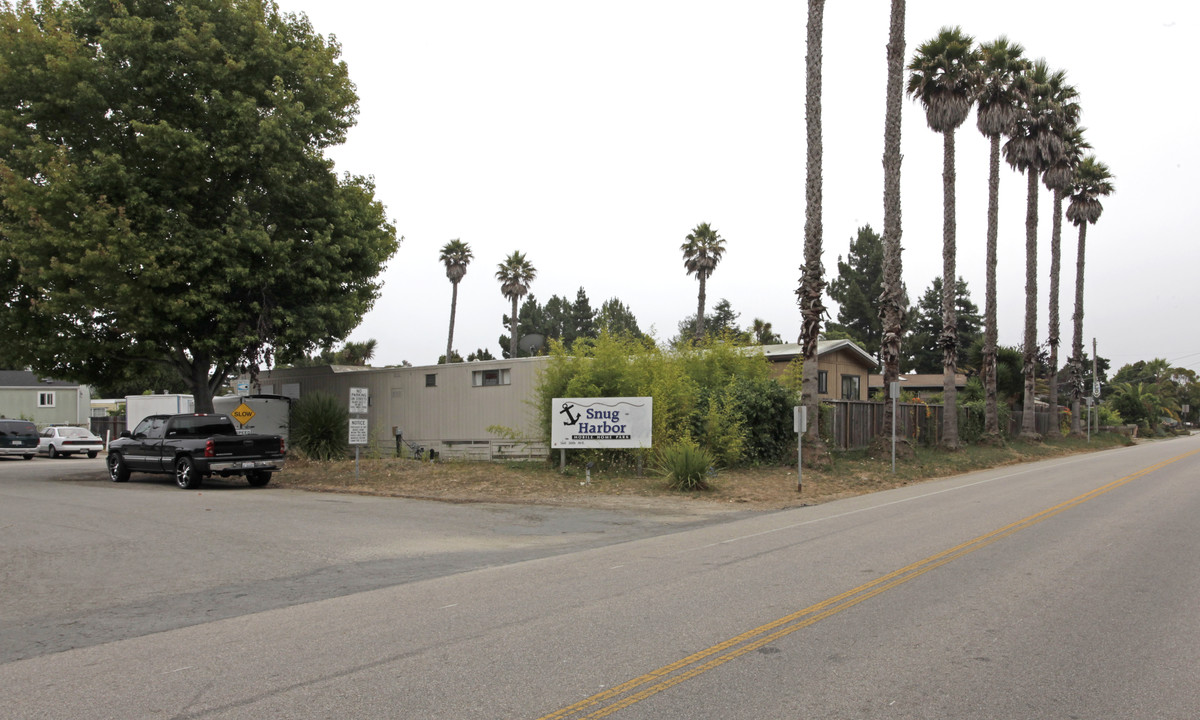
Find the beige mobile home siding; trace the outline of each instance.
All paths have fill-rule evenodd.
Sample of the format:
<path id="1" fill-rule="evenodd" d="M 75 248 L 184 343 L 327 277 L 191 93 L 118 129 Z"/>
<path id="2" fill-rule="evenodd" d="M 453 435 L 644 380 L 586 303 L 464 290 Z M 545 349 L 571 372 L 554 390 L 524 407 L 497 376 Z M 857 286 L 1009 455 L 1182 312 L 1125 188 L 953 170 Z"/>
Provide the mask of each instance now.
<path id="1" fill-rule="evenodd" d="M 548 358 L 522 358 L 514 360 L 501 360 L 406 368 L 354 369 L 335 367 L 291 368 L 260 374 L 257 392 L 282 393 L 285 384 L 299 385 L 299 397 L 319 390 L 328 392 L 348 406 L 350 387 L 367 387 L 370 399 L 368 418 L 371 443 L 386 455 L 395 449 L 395 430 L 402 432 L 404 440 L 426 449 L 435 449 L 445 457 L 469 457 L 483 459 L 520 455 L 545 456 L 548 451 L 544 443 L 514 443 L 510 438 L 487 431 L 490 426 L 509 428 L 524 436 L 533 436 L 539 433 L 529 400 L 535 392 L 539 369 Z M 509 385 L 474 386 L 473 373 L 488 370 L 508 370 Z M 426 375 L 436 375 L 436 386 L 426 387 Z"/>

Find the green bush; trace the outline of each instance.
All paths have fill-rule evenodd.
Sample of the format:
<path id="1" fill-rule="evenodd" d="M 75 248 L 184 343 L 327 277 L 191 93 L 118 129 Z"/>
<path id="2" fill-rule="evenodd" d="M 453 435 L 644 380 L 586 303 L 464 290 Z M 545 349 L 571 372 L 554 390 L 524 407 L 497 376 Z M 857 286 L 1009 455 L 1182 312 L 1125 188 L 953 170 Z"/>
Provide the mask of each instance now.
<path id="1" fill-rule="evenodd" d="M 713 455 L 688 438 L 666 446 L 658 454 L 657 470 L 666 477 L 668 485 L 672 490 L 689 491 L 704 491 L 712 489 L 710 478 L 710 472 L 716 473 L 713 469 L 714 460 Z"/>
<path id="2" fill-rule="evenodd" d="M 290 444 L 310 459 L 319 460 L 343 459 L 347 454 L 349 445 L 348 436 L 348 411 L 331 394 L 319 391 L 304 395 L 292 404 L 289 423 Z"/>

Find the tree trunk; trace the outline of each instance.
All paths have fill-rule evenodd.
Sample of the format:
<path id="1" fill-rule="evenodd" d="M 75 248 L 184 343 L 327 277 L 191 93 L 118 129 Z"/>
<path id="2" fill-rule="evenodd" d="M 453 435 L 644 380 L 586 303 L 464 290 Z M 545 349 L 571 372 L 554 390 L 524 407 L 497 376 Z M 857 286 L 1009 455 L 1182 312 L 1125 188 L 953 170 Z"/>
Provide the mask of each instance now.
<path id="1" fill-rule="evenodd" d="M 1050 372 L 1048 394 L 1048 403 L 1051 414 L 1051 423 L 1048 435 L 1061 437 L 1058 408 L 1058 347 L 1060 342 L 1059 329 L 1059 286 L 1061 257 L 1060 248 L 1061 240 L 1063 191 L 1056 189 L 1053 192 L 1053 211 L 1051 245 L 1050 289 L 1048 317 L 1048 335 Z"/>
<path id="2" fill-rule="evenodd" d="M 809 0 L 808 5 L 806 68 L 806 130 L 807 142 L 806 175 L 805 263 L 798 295 L 802 318 L 802 338 L 804 358 L 802 388 L 802 403 L 808 410 L 808 438 L 813 443 L 819 443 L 818 346 L 821 320 L 825 310 L 822 301 L 824 282 L 821 260 L 822 244 L 822 125 L 821 121 L 823 16 L 824 0 Z"/>
<path id="3" fill-rule="evenodd" d="M 990 137 L 989 201 L 987 215 L 986 285 L 985 304 L 985 337 L 982 373 L 985 392 L 985 414 L 984 435 L 994 439 L 1000 438 L 997 390 L 997 344 L 998 340 L 997 317 L 997 289 L 996 285 L 1000 148 L 1000 134 Z"/>
<path id="4" fill-rule="evenodd" d="M 943 133 L 944 145 L 943 193 L 944 197 L 942 317 L 943 325 L 940 338 L 943 354 L 944 391 L 943 426 L 942 446 L 956 450 L 959 446 L 956 388 L 958 342 L 956 304 L 956 256 L 955 157 L 954 130 L 950 129 Z"/>
<path id="5" fill-rule="evenodd" d="M 1037 346 L 1036 340 L 1037 314 L 1036 302 L 1037 298 L 1037 231 L 1038 211 L 1037 206 L 1038 184 L 1038 172 L 1034 167 L 1027 168 L 1026 268 L 1026 293 L 1023 353 L 1023 366 L 1024 386 L 1022 424 L 1020 435 L 1025 440 L 1041 440 L 1036 430 L 1035 405 L 1035 385 Z"/>
<path id="6" fill-rule="evenodd" d="M 704 335 L 704 313 L 706 302 L 706 279 L 702 270 L 698 274 L 699 285 L 698 302 L 698 307 L 696 319 L 696 333 L 695 337 L 697 342 L 703 341 Z"/>
<path id="7" fill-rule="evenodd" d="M 1085 250 L 1087 222 L 1080 223 L 1076 266 L 1075 299 L 1073 318 L 1073 334 L 1071 367 L 1072 409 L 1071 434 L 1077 436 L 1082 435 L 1081 424 L 1081 400 L 1083 396 L 1082 370 L 1083 344 L 1083 307 Z"/>
<path id="8" fill-rule="evenodd" d="M 518 296 L 514 294 L 512 298 L 511 334 L 510 337 L 510 358 L 514 358 L 518 357 L 518 301 Z"/>
<path id="9" fill-rule="evenodd" d="M 902 156 L 900 150 L 901 134 L 902 100 L 904 80 L 904 44 L 905 0 L 893 0 L 887 54 L 887 81 L 884 150 L 883 158 L 884 178 L 883 293 L 879 300 L 883 334 L 879 356 L 883 366 L 884 398 L 888 398 L 892 382 L 898 382 L 904 313 L 903 298 L 901 244 L 902 227 L 901 220 L 900 185 Z M 883 437 L 892 437 L 895 420 L 892 402 L 885 402 L 883 429 Z"/>
<path id="10" fill-rule="evenodd" d="M 452 300 L 449 324 L 449 329 L 445 360 L 448 365 L 451 361 L 451 357 L 456 314 L 457 294 L 458 282 L 452 282 Z"/>

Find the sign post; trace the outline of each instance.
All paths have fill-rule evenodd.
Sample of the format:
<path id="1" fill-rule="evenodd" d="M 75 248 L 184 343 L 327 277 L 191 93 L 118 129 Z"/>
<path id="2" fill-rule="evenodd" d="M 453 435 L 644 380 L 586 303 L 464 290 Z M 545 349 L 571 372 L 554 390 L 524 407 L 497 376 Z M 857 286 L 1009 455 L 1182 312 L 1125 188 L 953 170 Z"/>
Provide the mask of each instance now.
<path id="1" fill-rule="evenodd" d="M 802 492 L 802 439 L 807 427 L 807 407 L 803 406 L 795 406 L 793 409 L 793 417 L 794 431 L 798 434 L 797 455 L 798 476 L 797 493 Z"/>
<path id="2" fill-rule="evenodd" d="M 359 476 L 360 448 L 369 443 L 369 434 L 368 419 L 352 417 L 349 420 L 349 443 L 355 447 L 355 456 L 356 482 Z M 349 414 L 354 415 L 368 415 L 369 401 L 369 388 L 361 388 L 351 387 L 349 398 Z"/>
<path id="3" fill-rule="evenodd" d="M 891 453 L 892 473 L 895 474 L 896 440 L 896 427 L 898 419 L 897 411 L 898 403 L 898 398 L 900 394 L 899 381 L 891 381 L 889 389 L 891 395 L 893 407 L 892 410 L 892 424 Z"/>

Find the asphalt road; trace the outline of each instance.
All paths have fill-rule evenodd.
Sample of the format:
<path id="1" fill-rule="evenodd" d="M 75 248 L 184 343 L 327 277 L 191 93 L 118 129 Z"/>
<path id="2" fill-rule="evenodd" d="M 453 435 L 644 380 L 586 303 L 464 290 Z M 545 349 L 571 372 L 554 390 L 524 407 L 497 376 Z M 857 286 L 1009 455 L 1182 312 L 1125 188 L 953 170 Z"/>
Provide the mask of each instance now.
<path id="1" fill-rule="evenodd" d="M 90 480 L 17 478 L 12 462 L 0 463 L 0 582 L 0 709 L 14 718 L 1144 718 L 1200 718 L 1200 435 L 963 476 L 808 508 L 715 521 L 538 508 L 458 506 L 220 486 L 193 494 L 154 481 L 120 486 Z"/>

